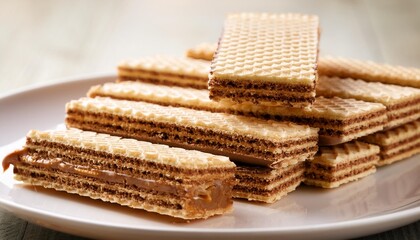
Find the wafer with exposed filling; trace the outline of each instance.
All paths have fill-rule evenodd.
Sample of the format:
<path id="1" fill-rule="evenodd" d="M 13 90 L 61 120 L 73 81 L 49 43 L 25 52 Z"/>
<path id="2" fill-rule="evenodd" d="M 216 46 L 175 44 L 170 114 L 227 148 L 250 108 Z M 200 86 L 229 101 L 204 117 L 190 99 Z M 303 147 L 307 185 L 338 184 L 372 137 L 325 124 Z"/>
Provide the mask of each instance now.
<path id="1" fill-rule="evenodd" d="M 365 61 L 353 59 L 349 59 L 338 57 L 320 57 L 318 64 L 318 71 L 319 75 L 334 76 L 344 78 L 362 79 L 366 81 L 379 82 L 420 88 L 420 69 L 407 67 L 376 63 L 371 61 Z"/>
<path id="2" fill-rule="evenodd" d="M 378 163 L 379 166 L 387 165 L 410 157 L 420 152 L 420 119 L 415 121 L 389 130 L 383 131 L 361 138 L 361 142 L 362 141 L 374 144 L 380 146 L 381 151 L 380 154 L 380 160 Z"/>
<path id="3" fill-rule="evenodd" d="M 248 103 L 237 103 L 224 101 L 216 102 L 209 99 L 207 90 L 201 90 L 188 88 L 161 86 L 143 83 L 107 83 L 105 84 L 92 87 L 89 91 L 88 96 L 93 97 L 98 96 L 135 101 L 140 101 L 149 102 L 166 106 L 182 107 L 213 112 L 223 112 L 233 114 L 251 116 L 267 119 L 282 120 L 292 121 L 301 124 L 306 124 L 320 129 L 319 134 L 320 145 L 332 145 L 353 140 L 359 137 L 383 130 L 383 127 L 387 120 L 386 109 L 383 104 L 366 102 L 352 99 L 330 98 L 318 97 L 311 108 L 300 109 L 294 108 L 261 106 Z"/>
<path id="4" fill-rule="evenodd" d="M 171 85 L 203 89 L 207 89 L 209 67 L 209 63 L 206 61 L 187 58 L 166 56 L 161 55 L 161 56 L 146 57 L 135 60 L 129 60 L 121 62 L 118 66 L 118 81 L 139 81 L 152 83 L 156 84 Z"/>
<path id="5" fill-rule="evenodd" d="M 276 165 L 285 166 L 295 164 L 313 156 L 317 150 L 318 130 L 304 125 L 299 125 L 289 122 L 282 122 L 228 114 L 194 110 L 185 108 L 165 106 L 143 102 L 127 101 L 96 97 L 98 98 L 83 98 L 69 102 L 67 106 L 66 125 L 71 127 L 116 135 L 192 149 L 228 156 L 232 159 L 258 165 L 272 166 Z"/>
<path id="6" fill-rule="evenodd" d="M 9 155 L 3 160 L 3 168 L 7 169 L 12 163 L 16 179 L 34 185 L 89 197 L 130 207 L 149 211 L 184 219 L 200 219 L 232 211 L 232 188 L 235 183 L 234 177 L 235 165 L 226 157 L 196 151 L 170 147 L 156 144 L 91 132 L 70 129 L 48 131 L 44 132 L 33 130 L 28 133 L 24 148 Z"/>
<path id="7" fill-rule="evenodd" d="M 305 174 L 305 184 L 317 186 L 325 188 L 334 188 L 346 183 L 360 179 L 376 172 L 376 164 L 379 159 L 378 155 L 380 150 L 378 146 L 357 141 L 354 141 L 338 145 L 325 147 L 321 147 L 313 160 L 305 162 L 306 167 Z"/>
<path id="8" fill-rule="evenodd" d="M 402 125 L 420 118 L 420 89 L 376 82 L 368 82 L 361 80 L 356 80 L 349 78 L 342 79 L 337 77 L 330 77 L 320 76 L 317 88 L 317 95 L 329 97 L 337 96 L 343 98 L 352 98 L 365 101 L 381 103 L 386 106 L 388 121 L 384 128 L 390 128 Z"/>
<path id="9" fill-rule="evenodd" d="M 233 196 L 236 198 L 243 198 L 252 201 L 257 201 L 271 203 L 278 201 L 280 199 L 296 189 L 304 179 L 304 169 L 305 171 L 304 161 L 296 164 L 282 168 L 272 168 L 239 164 L 238 163 L 236 173 L 235 175 L 238 182 L 233 189 Z"/>
<path id="10" fill-rule="evenodd" d="M 214 52 L 215 52 L 217 48 L 217 44 L 207 43 L 202 43 L 198 45 L 191 48 L 186 51 L 185 55 L 190 58 L 199 59 L 210 61 L 213 59 Z"/>
<path id="11" fill-rule="evenodd" d="M 227 99 L 237 102 L 247 102 L 272 106 L 286 106 L 303 107 L 311 105 L 315 100 L 315 89 L 317 78 L 317 58 L 318 54 L 319 24 L 318 17 L 313 15 L 291 14 L 243 13 L 229 15 L 225 21 L 223 33 L 218 44 L 218 47 L 211 64 L 209 79 L 210 98 L 217 101 Z"/>

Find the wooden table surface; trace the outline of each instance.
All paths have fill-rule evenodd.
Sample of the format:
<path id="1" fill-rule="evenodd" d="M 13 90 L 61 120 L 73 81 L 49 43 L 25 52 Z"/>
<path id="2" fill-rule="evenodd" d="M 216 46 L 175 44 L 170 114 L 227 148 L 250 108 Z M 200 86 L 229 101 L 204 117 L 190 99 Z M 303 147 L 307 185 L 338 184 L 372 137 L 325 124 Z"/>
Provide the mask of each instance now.
<path id="1" fill-rule="evenodd" d="M 19 88 L 39 83 L 51 82 L 64 77 L 102 72 L 113 72 L 119 60 L 157 54 L 182 55 L 187 48 L 202 42 L 216 42 L 226 13 L 243 11 L 296 12 L 319 14 L 321 23 L 321 38 L 320 51 L 321 55 L 334 55 L 357 58 L 408 66 L 420 67 L 420 1 L 414 0 L 332 0 L 252 1 L 228 0 L 196 1 L 190 0 L 168 1 L 161 0 L 145 1 L 89 0 L 56 1 L 50 0 L 31 1 L 17 0 L 12 1 L 0 0 L 0 95 Z M 83 239 L 78 237 L 47 229 L 22 220 L 0 209 L 0 239 Z M 420 220 L 412 224 L 387 232 L 362 238 L 360 239 L 420 239 Z"/>

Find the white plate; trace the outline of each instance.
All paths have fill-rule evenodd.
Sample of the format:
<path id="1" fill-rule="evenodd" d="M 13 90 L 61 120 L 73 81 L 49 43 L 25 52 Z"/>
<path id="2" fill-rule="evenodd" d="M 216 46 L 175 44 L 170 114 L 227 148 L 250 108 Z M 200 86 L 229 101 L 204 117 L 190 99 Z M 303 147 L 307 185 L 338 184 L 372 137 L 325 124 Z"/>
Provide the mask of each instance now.
<path id="1" fill-rule="evenodd" d="M 64 193 L 26 186 L 14 180 L 11 169 L 0 175 L 0 206 L 29 221 L 60 231 L 93 238 L 116 238 L 167 237 L 187 239 L 200 237 L 201 239 L 214 238 L 279 238 L 316 239 L 351 238 L 380 232 L 407 224 L 420 219 L 420 155 L 380 169 L 375 174 L 353 183 L 347 184 L 337 189 L 327 190 L 302 186 L 277 203 L 271 204 L 259 204 L 242 201 L 235 201 L 233 214 L 215 217 L 201 221 L 195 221 L 188 223 L 155 214 Z M 23 137 L 29 129 L 45 129 L 54 128 L 63 121 L 65 114 L 65 102 L 84 96 L 91 85 L 114 80 L 116 76 L 110 75 L 79 78 L 56 84 L 35 87 L 13 93 L 0 98 L 0 147 L 0 158 L 23 143 Z"/>

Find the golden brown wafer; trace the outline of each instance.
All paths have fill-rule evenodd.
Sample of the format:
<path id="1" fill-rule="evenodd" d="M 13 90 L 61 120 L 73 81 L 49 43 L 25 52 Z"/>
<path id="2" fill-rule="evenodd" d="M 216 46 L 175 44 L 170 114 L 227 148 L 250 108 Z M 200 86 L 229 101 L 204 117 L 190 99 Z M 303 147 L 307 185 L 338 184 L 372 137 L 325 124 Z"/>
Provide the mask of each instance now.
<path id="1" fill-rule="evenodd" d="M 316 69 L 318 52 L 319 23 L 317 16 L 297 14 L 273 14 L 243 13 L 228 15 L 224 25 L 224 30 L 212 62 L 209 78 L 210 98 L 217 101 L 228 99 L 235 102 L 246 102 L 274 106 L 288 106 L 303 107 L 311 105 L 315 100 L 315 88 L 317 77 Z"/>
<path id="2" fill-rule="evenodd" d="M 320 57 L 318 64 L 318 71 L 319 75 L 333 76 L 345 78 L 361 79 L 366 81 L 379 82 L 420 88 L 420 69 L 416 68 L 413 68 L 376 63 L 371 61 L 365 61 L 353 59 L 349 59 L 338 57 L 333 57 L 329 56 L 327 57 Z"/>
<path id="3" fill-rule="evenodd" d="M 213 59 L 214 52 L 215 52 L 217 48 L 217 44 L 207 43 L 202 43 L 200 44 L 187 50 L 185 55 L 190 58 L 205 60 L 210 61 Z"/>
<path id="4" fill-rule="evenodd" d="M 361 138 L 361 141 L 363 141 L 377 145 L 379 145 L 381 149 L 380 155 L 381 159 L 378 163 L 379 166 L 390 164 L 407 158 L 416 154 L 420 152 L 420 119 L 395 128 L 383 131 Z"/>
<path id="5" fill-rule="evenodd" d="M 272 203 L 280 199 L 296 189 L 304 179 L 304 173 L 305 167 L 303 162 L 283 168 L 271 168 L 247 165 L 238 165 L 237 170 L 235 175 L 238 182 L 233 189 L 233 196 L 236 198 L 244 198 L 251 201 L 257 201 L 269 203 Z"/>
<path id="6" fill-rule="evenodd" d="M 381 103 L 387 107 L 387 111 L 388 121 L 384 128 L 390 128 L 402 125 L 420 118 L 420 89 L 376 82 L 368 82 L 361 80 L 356 80 L 349 78 L 343 79 L 336 77 L 332 77 L 320 76 L 317 88 L 317 95 L 329 97 L 337 96 L 343 98 L 351 98 L 371 102 Z"/>
<path id="7" fill-rule="evenodd" d="M 209 70 L 209 63 L 205 61 L 186 58 L 158 55 L 158 56 L 139 58 L 141 59 L 124 61 L 118 65 L 118 81 L 138 81 L 174 86 L 192 87 L 202 89 L 207 89 L 208 76 Z"/>
<path id="8" fill-rule="evenodd" d="M 313 160 L 306 162 L 305 178 L 304 182 L 309 185 L 319 186 L 325 188 L 334 188 L 348 182 L 357 180 L 375 172 L 376 168 L 375 166 L 379 159 L 379 147 L 377 146 L 357 141 L 354 141 L 334 146 L 321 147 Z"/>
<path id="9" fill-rule="evenodd" d="M 235 166 L 228 158 L 201 152 L 176 148 L 129 139 L 124 139 L 104 134 L 71 129 L 69 130 L 58 130 L 42 132 L 33 130 L 28 133 L 25 148 L 10 155 L 3 160 L 3 165 L 6 170 L 10 164 L 14 164 L 14 172 L 17 179 L 32 184 L 89 197 L 162 214 L 185 219 L 200 219 L 232 211 L 232 187 L 235 182 L 234 178 Z"/>
<path id="10" fill-rule="evenodd" d="M 283 166 L 292 165 L 311 157 L 317 152 L 318 130 L 304 125 L 299 125 L 289 122 L 281 122 L 221 113 L 215 113 L 190 109 L 164 106 L 143 102 L 136 102 L 96 97 L 98 98 L 84 98 L 67 103 L 67 113 L 66 122 L 67 126 L 72 127 L 111 134 L 175 146 L 179 146 L 228 156 L 235 160 L 253 164 L 271 166 L 278 165 Z"/>
<path id="11" fill-rule="evenodd" d="M 382 130 L 386 120 L 386 108 L 382 104 L 359 101 L 352 99 L 330 98 L 318 97 L 311 108 L 300 109 L 279 107 L 270 107 L 244 103 L 240 104 L 232 102 L 216 102 L 209 99 L 207 90 L 202 90 L 176 87 L 160 86 L 142 83 L 107 83 L 107 84 L 95 86 L 91 88 L 88 94 L 91 97 L 99 96 L 136 101 L 143 101 L 168 106 L 182 107 L 215 112 L 221 112 L 265 118 L 292 121 L 320 128 L 320 144 L 325 145 L 332 145 L 344 142 Z"/>

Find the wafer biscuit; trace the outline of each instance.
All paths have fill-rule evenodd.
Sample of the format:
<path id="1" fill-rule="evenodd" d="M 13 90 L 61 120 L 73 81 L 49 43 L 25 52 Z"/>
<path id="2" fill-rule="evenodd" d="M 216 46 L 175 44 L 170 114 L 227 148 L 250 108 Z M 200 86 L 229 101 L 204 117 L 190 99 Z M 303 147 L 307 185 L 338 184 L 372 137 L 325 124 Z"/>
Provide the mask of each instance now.
<path id="1" fill-rule="evenodd" d="M 386 108 L 382 104 L 365 102 L 352 99 L 330 98 L 318 97 L 312 107 L 303 109 L 279 107 L 270 107 L 243 103 L 241 104 L 223 101 L 219 102 L 211 101 L 208 96 L 208 91 L 195 89 L 163 86 L 159 86 L 143 83 L 107 83 L 107 84 L 95 86 L 90 89 L 88 96 L 93 97 L 98 96 L 137 101 L 142 101 L 149 102 L 166 106 L 172 106 L 189 108 L 214 112 L 220 112 L 264 118 L 291 121 L 312 126 L 320 129 L 319 133 L 321 145 L 331 145 L 353 140 L 359 137 L 382 130 L 387 119 L 386 114 Z"/>
<path id="2" fill-rule="evenodd" d="M 185 54 L 187 57 L 191 58 L 204 60 L 211 61 L 213 58 L 214 52 L 215 52 L 217 48 L 217 44 L 206 43 L 202 43 L 200 44 L 187 50 Z"/>
<path id="3" fill-rule="evenodd" d="M 119 64 L 118 69 L 118 81 L 131 81 L 129 80 L 147 82 L 156 84 L 171 85 L 203 89 L 207 89 L 208 76 L 209 70 L 209 63 L 206 61 L 192 59 L 167 56 L 160 56 L 146 57 L 141 59 L 125 61 Z"/>
<path id="4" fill-rule="evenodd" d="M 317 150 L 317 129 L 288 122 L 271 121 L 249 117 L 237 116 L 229 114 L 208 112 L 184 108 L 169 107 L 149 103 L 118 100 L 96 97 L 98 98 L 84 98 L 67 103 L 67 113 L 66 122 L 67 126 L 88 130 L 118 135 L 148 141 L 210 152 L 228 156 L 235 160 L 256 164 L 272 166 L 276 165 L 285 166 L 295 164 L 313 156 Z"/>
<path id="5" fill-rule="evenodd" d="M 386 64 L 381 64 L 370 61 L 366 61 L 336 57 L 323 57 L 319 59 L 318 66 L 318 71 L 319 75 L 333 76 L 345 78 L 361 79 L 366 81 L 379 82 L 420 88 L 420 69 L 416 68 L 411 68 L 399 66 L 394 66 Z"/>
<path id="6" fill-rule="evenodd" d="M 257 201 L 269 203 L 273 203 L 296 189 L 304 179 L 304 171 L 305 169 L 304 162 L 300 162 L 300 163 L 282 168 L 271 168 L 239 164 L 235 175 L 238 182 L 233 189 L 233 196 L 236 198 L 243 198 L 252 201 Z"/>
<path id="7" fill-rule="evenodd" d="M 376 168 L 375 166 L 379 159 L 379 147 L 377 146 L 357 141 L 354 141 L 334 146 L 322 147 L 319 150 L 314 159 L 306 162 L 305 178 L 304 182 L 309 185 L 313 185 L 325 188 L 334 188 L 346 183 L 357 180 L 375 172 Z"/>
<path id="8" fill-rule="evenodd" d="M 210 98 L 217 101 L 228 99 L 235 102 L 249 102 L 273 106 L 291 106 L 300 107 L 309 106 L 315 99 L 315 87 L 317 78 L 318 34 L 319 21 L 317 16 L 296 14 L 283 14 L 279 15 L 273 14 L 242 13 L 229 15 L 225 21 L 224 30 L 219 42 L 218 47 L 211 64 L 209 79 Z"/>
<path id="9" fill-rule="evenodd" d="M 185 219 L 207 218 L 213 215 L 226 213 L 232 211 L 232 187 L 235 182 L 234 178 L 235 166 L 228 158 L 201 152 L 176 148 L 129 139 L 124 139 L 104 134 L 71 129 L 41 132 L 33 130 L 28 133 L 26 144 L 23 150 L 17 151 L 6 157 L 3 161 L 3 168 L 7 169 L 10 164 L 14 164 L 14 172 L 17 179 L 29 184 L 36 185 L 76 194 L 162 214 Z"/>
<path id="10" fill-rule="evenodd" d="M 336 77 L 332 77 L 320 76 L 317 88 L 317 95 L 330 97 L 335 96 L 343 98 L 352 98 L 365 101 L 381 103 L 385 105 L 387 109 L 387 113 L 388 121 L 384 128 L 389 128 L 398 126 L 415 120 L 420 118 L 420 89 L 409 87 L 404 87 L 396 85 L 385 84 L 376 82 L 366 82 L 362 80 L 356 80 L 349 78 L 343 79 Z"/>
<path id="11" fill-rule="evenodd" d="M 420 152 L 420 119 L 415 121 L 389 130 L 383 131 L 361 138 L 361 141 L 363 141 L 374 144 L 380 146 L 381 151 L 380 154 L 380 160 L 378 163 L 379 166 L 390 164 L 407 158 L 416 154 Z"/>

